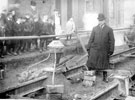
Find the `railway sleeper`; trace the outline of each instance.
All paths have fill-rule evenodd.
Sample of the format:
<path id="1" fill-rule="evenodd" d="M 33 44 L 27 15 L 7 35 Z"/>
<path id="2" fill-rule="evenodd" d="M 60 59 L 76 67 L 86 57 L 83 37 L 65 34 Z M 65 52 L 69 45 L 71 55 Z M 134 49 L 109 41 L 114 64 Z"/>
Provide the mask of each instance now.
<path id="1" fill-rule="evenodd" d="M 67 71 L 63 73 L 66 77 L 67 79 L 71 81 L 71 83 L 76 83 L 84 81 L 83 80 L 83 72 L 88 69 L 86 67 L 83 63 L 82 65 L 78 66 L 74 66 L 72 69 L 68 70 Z"/>
<path id="2" fill-rule="evenodd" d="M 35 92 L 39 90 L 44 89 L 44 87 L 40 86 L 38 87 L 34 88 L 24 92 L 17 94 L 16 96 L 20 97 L 24 97 L 26 95 L 33 93 L 33 95 L 37 94 Z"/>

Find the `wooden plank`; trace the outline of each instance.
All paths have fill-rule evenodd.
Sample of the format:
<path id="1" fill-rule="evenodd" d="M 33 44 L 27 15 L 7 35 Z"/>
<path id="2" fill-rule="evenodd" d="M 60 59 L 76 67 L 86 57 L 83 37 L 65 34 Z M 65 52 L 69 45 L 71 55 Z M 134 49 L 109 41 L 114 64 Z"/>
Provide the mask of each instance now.
<path id="1" fill-rule="evenodd" d="M 114 82 L 112 85 L 104 89 L 103 91 L 100 91 L 91 97 L 90 100 L 105 100 L 105 95 L 107 99 L 107 97 L 109 97 L 109 95 L 108 94 L 109 92 L 115 91 L 116 92 L 118 91 L 118 85 L 119 85 L 118 82 Z M 114 93 L 114 92 L 113 93 Z M 112 94 L 112 93 L 111 93 Z"/>
<path id="2" fill-rule="evenodd" d="M 115 59 L 110 60 L 111 65 L 112 64 L 115 64 L 121 62 L 126 58 L 124 57 L 120 57 Z"/>
<path id="3" fill-rule="evenodd" d="M 135 100 L 135 97 L 129 96 L 127 96 L 125 100 Z"/>
<path id="4" fill-rule="evenodd" d="M 84 76 L 84 80 L 91 81 L 95 81 L 96 80 L 96 76 Z"/>
<path id="5" fill-rule="evenodd" d="M 41 76 L 43 77 L 39 77 L 33 80 L 30 80 L 30 81 L 18 84 L 14 84 L 14 86 L 10 86 L 10 87 L 3 89 L 5 90 L 0 90 L 0 93 L 5 93 L 3 92 L 14 90 L 15 89 L 24 87 L 29 85 L 32 84 L 36 83 L 40 81 L 46 80 L 48 76 Z"/>
<path id="6" fill-rule="evenodd" d="M 64 93 L 64 85 L 47 85 L 46 87 L 47 93 L 51 93 L 49 94 L 54 93 L 62 93 L 60 94 Z"/>
<path id="7" fill-rule="evenodd" d="M 16 96 L 24 97 L 22 96 L 35 92 L 39 90 L 44 89 L 44 87 L 40 86 L 42 87 L 39 87 L 26 91 L 19 94 L 16 94 Z"/>
<path id="8" fill-rule="evenodd" d="M 124 57 L 130 57 L 134 58 L 135 56 L 135 55 L 129 54 L 125 55 L 127 54 L 123 55 L 125 54 L 121 55 Z"/>
<path id="9" fill-rule="evenodd" d="M 75 78 L 79 78 L 82 77 L 83 73 L 82 72 L 78 72 L 78 73 L 71 74 L 67 76 L 67 79 L 77 77 Z"/>
<path id="10" fill-rule="evenodd" d="M 133 48 L 125 50 L 116 54 L 112 55 L 110 58 L 110 60 L 115 59 L 120 57 L 120 55 L 127 54 L 131 54 L 135 52 L 135 47 L 133 47 Z"/>

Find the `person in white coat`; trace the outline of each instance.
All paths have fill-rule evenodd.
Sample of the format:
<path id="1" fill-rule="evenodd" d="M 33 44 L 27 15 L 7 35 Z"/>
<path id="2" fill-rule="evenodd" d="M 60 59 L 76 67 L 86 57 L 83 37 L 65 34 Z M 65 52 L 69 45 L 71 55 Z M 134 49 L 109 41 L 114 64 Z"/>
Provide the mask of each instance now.
<path id="1" fill-rule="evenodd" d="M 66 24 L 66 29 L 67 39 L 67 41 L 69 37 L 71 40 L 72 35 L 75 31 L 75 23 L 73 19 L 74 18 L 70 18 Z"/>
<path id="2" fill-rule="evenodd" d="M 57 10 L 53 13 L 55 13 L 55 35 L 61 35 L 62 34 L 61 21 L 60 23 L 61 18 L 60 20 L 60 15 L 58 11 Z"/>

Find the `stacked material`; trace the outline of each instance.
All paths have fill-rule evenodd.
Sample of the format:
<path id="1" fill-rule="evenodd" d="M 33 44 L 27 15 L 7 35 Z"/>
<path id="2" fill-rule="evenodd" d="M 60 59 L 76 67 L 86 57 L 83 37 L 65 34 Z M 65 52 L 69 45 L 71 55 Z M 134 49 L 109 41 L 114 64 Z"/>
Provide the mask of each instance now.
<path id="1" fill-rule="evenodd" d="M 95 71 L 84 71 L 84 76 L 83 85 L 87 87 L 92 86 L 93 86 L 96 80 Z"/>

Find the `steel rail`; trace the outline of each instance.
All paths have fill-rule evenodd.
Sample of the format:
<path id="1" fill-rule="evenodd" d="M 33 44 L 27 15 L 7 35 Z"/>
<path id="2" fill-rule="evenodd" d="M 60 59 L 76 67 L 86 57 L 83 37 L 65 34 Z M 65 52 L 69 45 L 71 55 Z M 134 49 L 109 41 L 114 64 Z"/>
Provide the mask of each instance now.
<path id="1" fill-rule="evenodd" d="M 112 93 L 117 93 L 119 84 L 118 82 L 115 83 L 111 85 L 111 86 L 107 88 L 103 91 L 101 91 L 95 95 L 88 99 L 86 100 L 108 100 L 106 99 L 112 95 L 114 94 Z"/>
<path id="2" fill-rule="evenodd" d="M 135 47 L 134 48 L 131 48 L 127 50 L 118 53 L 119 53 L 115 54 L 110 57 L 110 64 L 114 64 L 114 63 L 112 63 L 112 61 L 121 57 L 127 57 L 123 55 L 132 54 L 132 53 L 135 53 Z M 83 64 L 79 64 L 80 60 L 85 59 L 88 55 L 86 54 L 81 57 L 79 60 L 77 60 L 75 63 L 76 63 L 76 66 L 73 67 L 68 70 L 68 72 L 73 70 L 78 69 L 82 66 L 82 67 L 85 67 L 84 65 L 86 65 L 84 62 Z M 64 63 L 67 63 L 68 61 Z M 116 61 L 115 63 L 117 63 Z M 127 56 L 128 57 L 128 56 Z M 71 59 L 72 60 L 72 59 Z"/>
<path id="3" fill-rule="evenodd" d="M 118 57 L 121 55 L 125 54 L 125 53 L 128 54 L 128 53 L 133 53 L 133 51 L 135 51 L 135 48 L 133 48 L 121 52 L 123 52 L 118 53 L 111 56 L 114 59 Z M 92 100 L 96 100 L 97 98 L 100 98 L 100 96 L 102 96 L 105 95 L 105 93 L 107 93 L 108 91 L 111 91 L 113 88 L 117 87 L 117 84 L 113 86 L 113 87 L 105 91 L 105 92 L 99 94 L 99 95 L 93 97 L 93 99 Z M 77 69 L 80 69 L 80 68 L 82 66 L 82 67 L 85 67 L 83 66 L 84 64 L 80 66 L 77 66 L 77 65 L 74 68 L 72 68 L 66 72 L 72 71 L 72 70 L 77 70 Z M 20 85 L 11 89 L 11 88 L 7 90 L 5 90 L 5 93 L 6 91 L 9 91 L 16 88 L 17 89 L 18 87 L 22 87 L 23 88 L 25 86 L 25 84 L 22 85 Z M 31 83 L 34 84 L 34 82 L 31 82 L 29 84 Z M 65 61 L 66 64 L 67 60 Z M 86 56 L 87 57 L 87 56 Z M 71 57 L 72 58 L 72 57 Z M 27 84 L 28 84 L 28 83 Z M 2 92 L 2 91 L 1 91 Z M 4 91 L 3 91 L 4 92 Z M 26 91 L 27 92 L 27 91 Z M 22 93 L 23 93 L 23 92 Z M 91 99 L 90 100 L 91 100 Z"/>
<path id="4" fill-rule="evenodd" d="M 28 36 L 16 37 L 18 38 L 14 37 L 4 37 L 0 38 L 0 40 L 7 40 L 12 39 L 10 40 L 14 39 L 31 39 L 44 38 L 58 37 L 61 36 L 68 36 L 66 35 L 47 35 L 45 36 L 34 36 L 30 37 L 32 36 Z M 119 57 L 124 54 L 134 53 L 135 52 L 135 48 L 131 48 L 131 49 L 126 50 L 116 54 L 112 55 L 110 59 L 115 59 Z M 74 70 L 81 67 L 76 65 L 75 68 L 70 69 L 69 72 L 70 70 Z M 86 54 L 85 57 L 83 55 L 83 59 L 84 58 L 88 56 Z M 18 86 L 15 88 L 19 87 L 23 87 L 23 85 L 22 86 Z M 81 65 L 84 67 L 83 65 L 85 64 Z M 8 89 L 11 90 L 13 89 Z M 88 31 L 87 30 L 87 32 L 88 32 Z M 24 38 L 24 37 L 25 37 L 26 38 Z M 71 56 L 71 58 L 72 58 L 72 57 Z M 80 60 L 79 59 L 79 61 L 80 61 Z M 65 63 L 66 63 L 66 62 L 65 61 Z M 42 79 L 41 78 L 41 80 L 42 80 Z M 34 83 L 34 82 L 33 81 L 33 83 Z"/>
<path id="5" fill-rule="evenodd" d="M 116 59 L 124 55 L 129 54 L 135 53 L 135 47 L 128 49 L 120 52 L 112 55 L 110 58 L 110 60 Z"/>
<path id="6" fill-rule="evenodd" d="M 26 86 L 27 90 L 33 89 L 31 88 L 36 88 L 37 85 L 37 87 L 43 85 L 43 82 L 49 77 L 47 76 L 43 76 L 38 78 L 37 78 L 33 80 L 30 80 L 30 81 L 18 84 L 15 86 L 14 87 L 10 87 L 4 90 L 0 90 L 0 98 L 2 95 L 1 94 L 10 92 L 9 93 L 11 92 L 9 91 L 14 91 L 16 92 L 12 92 L 16 94 L 22 93 L 24 89 L 21 88 L 25 88 Z M 34 87 L 30 87 L 30 85 L 34 85 Z M 39 84 L 40 84 L 40 85 L 39 86 Z"/>

